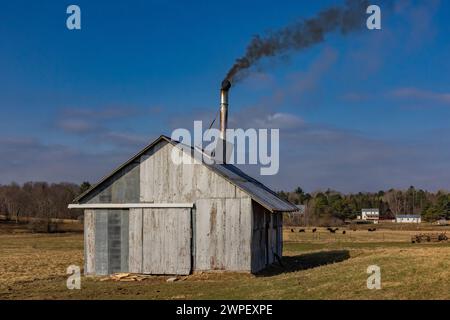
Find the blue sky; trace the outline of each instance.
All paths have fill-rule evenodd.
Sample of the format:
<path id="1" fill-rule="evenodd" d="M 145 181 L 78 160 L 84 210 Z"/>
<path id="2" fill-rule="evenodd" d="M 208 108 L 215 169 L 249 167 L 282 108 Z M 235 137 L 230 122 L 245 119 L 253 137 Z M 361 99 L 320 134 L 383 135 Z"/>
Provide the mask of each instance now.
<path id="1" fill-rule="evenodd" d="M 304 1 L 111 1 L 31 1 L 2 1 L 0 13 L 0 182 L 38 180 L 80 182 L 86 180 L 93 182 L 108 172 L 160 134 L 169 134 L 176 127 L 192 128 L 192 120 L 211 120 L 218 109 L 218 90 L 220 82 L 236 58 L 242 55 L 251 37 L 311 16 L 332 4 L 342 4 L 342 0 Z M 324 43 L 281 59 L 266 60 L 231 92 L 230 121 L 234 126 L 247 127 L 262 125 L 281 128 L 281 171 L 276 177 L 258 177 L 276 189 L 291 189 L 298 185 L 310 191 L 328 187 L 347 192 L 367 191 L 414 186 L 434 190 L 450 187 L 450 140 L 449 136 L 450 100 L 450 25 L 448 21 L 450 6 L 448 1 L 403 0 L 390 7 L 382 6 L 382 31 L 365 31 L 343 35 L 331 34 Z M 71 4 L 79 4 L 82 14 L 82 31 L 69 31 L 66 27 L 66 7 Z M 256 168 L 246 168 L 256 175 Z"/>

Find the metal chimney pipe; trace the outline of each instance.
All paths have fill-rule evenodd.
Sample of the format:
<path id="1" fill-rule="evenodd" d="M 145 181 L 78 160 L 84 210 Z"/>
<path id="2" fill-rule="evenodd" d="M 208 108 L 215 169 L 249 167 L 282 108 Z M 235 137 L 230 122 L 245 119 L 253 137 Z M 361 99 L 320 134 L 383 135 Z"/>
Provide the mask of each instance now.
<path id="1" fill-rule="evenodd" d="M 231 89 L 231 84 L 229 80 L 225 80 L 222 82 L 221 93 L 221 97 L 220 118 L 220 132 L 221 134 L 220 136 L 225 142 L 226 138 L 226 131 L 228 124 L 228 94 L 230 87 Z"/>
<path id="2" fill-rule="evenodd" d="M 226 131 L 228 126 L 228 96 L 229 90 L 231 87 L 231 83 L 229 80 L 225 80 L 222 82 L 221 91 L 221 96 L 220 119 L 220 137 L 222 141 L 223 148 L 222 153 L 222 159 L 223 163 L 226 163 L 227 151 L 226 135 Z"/>

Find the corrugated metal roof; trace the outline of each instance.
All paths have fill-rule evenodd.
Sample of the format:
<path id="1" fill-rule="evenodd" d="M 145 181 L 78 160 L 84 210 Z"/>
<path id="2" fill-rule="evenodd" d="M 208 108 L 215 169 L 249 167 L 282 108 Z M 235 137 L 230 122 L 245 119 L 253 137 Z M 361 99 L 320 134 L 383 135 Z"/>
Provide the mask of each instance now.
<path id="1" fill-rule="evenodd" d="M 293 204 L 281 198 L 273 191 L 255 179 L 249 176 L 236 167 L 230 164 L 211 164 L 201 163 L 203 164 L 224 178 L 229 181 L 249 195 L 252 199 L 264 207 L 273 212 L 289 212 L 298 211 L 298 208 Z M 181 143 L 166 136 L 161 136 L 146 147 L 133 157 L 104 178 L 98 183 L 74 200 L 74 202 L 78 202 L 100 186 L 116 173 L 137 159 L 158 143 L 164 140 L 175 146 Z M 200 152 L 200 150 L 189 147 L 196 152 Z"/>
<path id="2" fill-rule="evenodd" d="M 212 165 L 206 165 L 216 172 L 248 194 L 252 199 L 271 211 L 289 212 L 298 211 L 297 207 L 289 202 L 281 198 L 274 192 L 253 178 L 247 175 L 235 166 L 228 164 L 216 164 Z"/>

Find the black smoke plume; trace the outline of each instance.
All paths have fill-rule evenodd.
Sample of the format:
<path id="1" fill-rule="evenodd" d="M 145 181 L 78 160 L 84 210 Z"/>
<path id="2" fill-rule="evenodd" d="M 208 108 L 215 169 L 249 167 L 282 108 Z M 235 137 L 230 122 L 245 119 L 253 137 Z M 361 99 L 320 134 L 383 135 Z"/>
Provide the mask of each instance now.
<path id="1" fill-rule="evenodd" d="M 269 57 L 273 57 L 304 49 L 321 42 L 325 41 L 325 35 L 336 31 L 344 34 L 364 28 L 367 17 L 366 12 L 369 5 L 368 0 L 347 0 L 343 6 L 331 7 L 320 12 L 316 17 L 300 21 L 283 29 L 271 32 L 265 36 L 255 36 L 248 45 L 244 57 L 238 58 L 227 74 L 225 80 L 232 82 L 236 82 L 244 77 L 244 72 L 259 62 L 262 58 Z"/>

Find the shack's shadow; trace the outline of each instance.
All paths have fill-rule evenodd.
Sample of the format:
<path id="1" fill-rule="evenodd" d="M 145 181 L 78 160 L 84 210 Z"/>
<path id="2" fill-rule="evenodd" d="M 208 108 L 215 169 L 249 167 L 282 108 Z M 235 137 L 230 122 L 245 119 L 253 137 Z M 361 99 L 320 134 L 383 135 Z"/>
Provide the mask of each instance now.
<path id="1" fill-rule="evenodd" d="M 326 265 L 335 263 L 342 262 L 350 258 L 350 254 L 348 250 L 336 250 L 334 251 L 325 251 L 306 254 L 295 256 L 287 256 L 283 257 L 281 263 L 277 262 L 269 267 L 256 274 L 257 277 L 267 277 L 274 276 L 280 274 L 310 269 Z"/>

